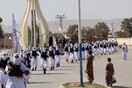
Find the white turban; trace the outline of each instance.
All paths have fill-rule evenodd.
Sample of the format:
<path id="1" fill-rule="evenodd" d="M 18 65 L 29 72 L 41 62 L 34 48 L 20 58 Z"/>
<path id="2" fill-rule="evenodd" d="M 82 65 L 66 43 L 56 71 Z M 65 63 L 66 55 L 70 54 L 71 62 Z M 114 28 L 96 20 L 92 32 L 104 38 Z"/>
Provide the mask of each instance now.
<path id="1" fill-rule="evenodd" d="M 14 57 L 14 62 L 13 60 L 14 64 L 19 65 L 21 64 L 20 57 L 19 59 L 19 54 L 17 53 L 15 53 L 13 59 Z"/>
<path id="2" fill-rule="evenodd" d="M 7 58 L 7 53 L 6 52 L 2 52 L 2 56 L 1 54 L 2 60 L 6 60 Z"/>

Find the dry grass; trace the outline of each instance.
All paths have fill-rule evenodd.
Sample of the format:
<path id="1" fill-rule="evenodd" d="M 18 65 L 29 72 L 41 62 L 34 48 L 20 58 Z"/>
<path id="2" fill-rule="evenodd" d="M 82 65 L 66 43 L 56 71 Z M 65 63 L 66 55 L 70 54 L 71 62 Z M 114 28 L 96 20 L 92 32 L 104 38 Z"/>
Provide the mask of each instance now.
<path id="1" fill-rule="evenodd" d="M 93 83 L 92 84 L 87 82 L 84 83 L 84 87 L 79 87 L 80 85 L 80 83 L 78 82 L 70 82 L 72 83 L 67 83 L 62 85 L 66 88 L 106 88 L 105 86 L 99 84 Z"/>

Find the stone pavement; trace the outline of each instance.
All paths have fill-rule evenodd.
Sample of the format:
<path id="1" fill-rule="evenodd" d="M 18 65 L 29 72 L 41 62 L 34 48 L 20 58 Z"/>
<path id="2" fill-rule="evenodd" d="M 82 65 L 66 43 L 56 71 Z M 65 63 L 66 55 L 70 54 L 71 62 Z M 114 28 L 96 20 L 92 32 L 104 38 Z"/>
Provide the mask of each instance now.
<path id="1" fill-rule="evenodd" d="M 74 63 L 72 64 L 69 62 L 65 62 L 64 56 L 62 56 L 61 63 L 61 67 L 57 68 L 54 68 L 56 69 L 52 71 L 48 70 L 50 69 L 49 67 L 46 75 L 44 75 L 41 68 L 38 68 L 38 71 L 33 71 L 30 79 L 30 84 L 27 85 L 27 88 L 59 88 L 60 84 L 66 83 L 69 82 L 79 82 L 80 78 L 79 71 L 79 62 Z M 111 55 L 107 55 L 96 57 L 94 60 L 94 75 L 95 79 L 94 82 L 102 84 L 106 85 L 105 84 L 105 67 L 107 62 L 107 58 L 110 57 L 112 58 L 112 61 L 114 65 L 115 69 L 115 76 L 117 80 L 117 82 L 114 86 L 114 88 L 132 88 L 132 68 L 131 70 L 132 64 L 132 48 L 129 48 L 128 60 L 126 61 L 122 59 L 122 53 L 120 49 L 117 53 Z M 87 80 L 86 75 L 84 71 L 85 71 L 86 63 L 86 61 L 83 61 L 83 76 L 85 83 Z"/>

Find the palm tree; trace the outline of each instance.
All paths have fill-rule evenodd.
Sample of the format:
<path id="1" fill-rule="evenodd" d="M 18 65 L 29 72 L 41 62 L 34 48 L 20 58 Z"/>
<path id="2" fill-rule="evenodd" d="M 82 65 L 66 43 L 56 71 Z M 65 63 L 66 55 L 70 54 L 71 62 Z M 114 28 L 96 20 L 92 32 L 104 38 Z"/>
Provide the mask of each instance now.
<path id="1" fill-rule="evenodd" d="M 121 25 L 121 29 L 125 32 L 129 33 L 129 37 L 132 37 L 132 18 L 127 18 L 123 20 Z"/>
<path id="2" fill-rule="evenodd" d="M 100 38 L 107 38 L 109 33 L 109 29 L 107 25 L 103 22 L 99 22 L 99 23 L 95 25 L 95 32 L 97 37 Z"/>

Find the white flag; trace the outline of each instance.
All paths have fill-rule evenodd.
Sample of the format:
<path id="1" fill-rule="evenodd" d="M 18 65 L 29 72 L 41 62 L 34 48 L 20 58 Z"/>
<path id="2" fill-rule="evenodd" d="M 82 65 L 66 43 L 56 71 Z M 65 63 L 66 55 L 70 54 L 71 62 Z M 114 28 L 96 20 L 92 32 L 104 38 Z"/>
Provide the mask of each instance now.
<path id="1" fill-rule="evenodd" d="M 53 45 L 55 48 L 57 44 L 56 41 L 55 37 L 53 35 Z"/>
<path id="2" fill-rule="evenodd" d="M 14 16 L 14 14 L 12 14 L 12 19 L 13 33 L 13 49 L 14 53 L 20 53 L 21 52 L 21 48 L 19 43 L 20 31 L 19 33 L 18 29 Z"/>
<path id="3" fill-rule="evenodd" d="M 112 24 L 108 24 L 108 27 L 111 32 L 113 29 Z"/>
<path id="4" fill-rule="evenodd" d="M 59 25 L 59 31 L 62 32 L 62 29 Z"/>

